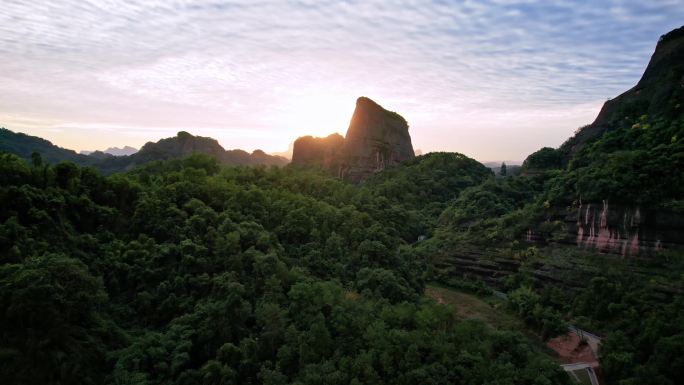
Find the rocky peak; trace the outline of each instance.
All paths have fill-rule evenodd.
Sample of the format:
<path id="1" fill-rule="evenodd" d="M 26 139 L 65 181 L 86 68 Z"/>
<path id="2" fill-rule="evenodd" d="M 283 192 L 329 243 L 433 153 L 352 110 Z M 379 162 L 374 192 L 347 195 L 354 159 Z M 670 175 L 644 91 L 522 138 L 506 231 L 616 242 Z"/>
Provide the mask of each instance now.
<path id="1" fill-rule="evenodd" d="M 205 153 L 216 157 L 220 159 L 223 155 L 225 150 L 215 139 L 206 137 L 196 136 L 184 131 L 179 131 L 176 137 L 162 139 L 157 142 L 149 142 L 145 144 L 137 154 L 139 158 L 146 159 L 149 157 L 159 157 L 163 159 L 175 158 L 187 156 L 193 153 Z"/>
<path id="2" fill-rule="evenodd" d="M 619 126 L 623 120 L 642 115 L 654 116 L 665 115 L 671 115 L 681 113 L 681 102 L 684 97 L 684 26 L 665 34 L 661 37 L 651 58 L 639 82 L 631 89 L 605 103 L 594 122 L 578 131 L 575 136 L 569 139 L 560 149 L 567 160 L 588 142 Z"/>
<path id="3" fill-rule="evenodd" d="M 386 110 L 378 104 L 366 97 L 359 97 L 345 138 L 343 153 L 344 157 L 341 163 L 339 176 L 354 182 L 359 182 L 364 180 L 374 173 L 381 171 L 387 167 L 415 157 L 408 129 L 408 125 L 405 119 L 397 113 Z"/>
<path id="4" fill-rule="evenodd" d="M 325 138 L 316 138 L 308 136 L 298 138 L 294 145 L 292 163 L 302 165 L 312 164 L 317 165 L 344 179 L 354 182 L 361 182 L 373 174 L 393 165 L 398 164 L 415 156 L 408 130 L 408 125 L 405 119 L 397 113 L 387 110 L 372 100 L 366 97 L 361 97 L 357 99 L 355 111 L 352 116 L 348 130 L 344 138 L 338 134 L 334 134 Z"/>
<path id="5" fill-rule="evenodd" d="M 366 97 L 359 97 L 356 103 L 356 107 L 351 119 L 349 127 L 346 136 L 346 140 L 354 140 L 368 138 L 381 140 L 385 140 L 388 133 L 400 136 L 410 143 L 410 137 L 408 133 L 408 124 L 404 118 L 398 114 L 394 112 L 386 110 L 381 106 L 370 99 Z"/>
<path id="6" fill-rule="evenodd" d="M 200 153 L 209 155 L 216 158 L 223 164 L 236 165 L 283 165 L 287 163 L 286 159 L 279 157 L 269 155 L 260 150 L 256 150 L 251 154 L 242 150 L 225 150 L 216 139 L 208 137 L 196 136 L 184 131 L 179 131 L 175 137 L 162 139 L 157 142 L 148 142 L 142 147 L 140 151 L 130 156 L 131 164 L 129 168 L 135 165 L 142 164 L 153 160 L 176 159 L 183 158 L 195 153 Z"/>

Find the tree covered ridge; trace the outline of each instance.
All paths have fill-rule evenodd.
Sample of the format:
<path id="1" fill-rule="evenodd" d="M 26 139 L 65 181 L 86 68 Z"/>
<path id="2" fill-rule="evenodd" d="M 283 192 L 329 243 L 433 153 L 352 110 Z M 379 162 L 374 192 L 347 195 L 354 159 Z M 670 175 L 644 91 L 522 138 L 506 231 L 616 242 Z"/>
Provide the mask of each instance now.
<path id="1" fill-rule="evenodd" d="M 392 216 L 395 209 L 367 187 L 349 185 L 312 170 L 249 168 L 223 168 L 212 158 L 197 154 L 183 160 L 155 162 L 129 173 L 103 177 L 93 170 L 66 163 L 49 166 L 36 156 L 31 166 L 13 155 L 0 155 L 0 319 L 0 354 L 3 360 L 0 375 L 8 383 L 214 384 L 247 383 L 285 384 L 458 383 L 563 383 L 567 378 L 552 361 L 535 350 L 518 332 L 490 330 L 478 321 L 456 321 L 448 309 L 421 299 L 424 265 L 414 254 Z"/>
<path id="2" fill-rule="evenodd" d="M 282 157 L 267 154 L 260 150 L 256 150 L 251 153 L 238 149 L 226 150 L 213 138 L 196 136 L 184 131 L 178 132 L 176 136 L 162 139 L 156 142 L 148 142 L 137 152 L 131 155 L 115 156 L 98 150 L 87 155 L 77 153 L 72 150 L 61 148 L 44 139 L 20 133 L 16 133 L 4 128 L 0 128 L 0 152 L 6 152 L 15 154 L 30 162 L 33 153 L 39 153 L 43 161 L 53 164 L 61 162 L 71 162 L 86 167 L 92 167 L 105 174 L 110 174 L 127 171 L 150 162 L 184 158 L 195 153 L 200 153 L 216 157 L 224 165 L 277 165 L 281 166 L 287 164 L 288 160 Z"/>
<path id="3" fill-rule="evenodd" d="M 441 213 L 432 237 L 413 248 L 429 262 L 431 276 L 443 283 L 471 290 L 486 290 L 483 281 L 509 293 L 510 304 L 530 327 L 543 333 L 555 330 L 564 320 L 605 336 L 598 358 L 608 384 L 679 384 L 684 373 L 683 352 L 684 321 L 682 246 L 684 242 L 681 231 L 684 212 L 684 69 L 681 59 L 684 47 L 680 30 L 664 39 L 666 50 L 654 54 L 656 65 L 650 68 L 636 87 L 606 104 L 595 122 L 578 130 L 575 135 L 557 149 L 545 147 L 530 155 L 523 164 L 520 175 L 494 178 L 464 189 Z M 641 248 L 640 237 L 650 232 L 655 246 L 645 244 L 648 252 L 627 258 L 610 255 L 599 255 L 592 244 L 578 248 L 580 207 L 587 213 L 591 204 L 602 203 L 617 213 L 611 217 L 606 207 L 604 217 L 597 211 L 594 218 L 597 227 L 618 223 L 614 228 L 604 228 L 604 238 L 626 242 L 625 234 L 632 231 L 629 241 Z M 659 240 L 669 243 L 670 250 L 660 250 Z"/>

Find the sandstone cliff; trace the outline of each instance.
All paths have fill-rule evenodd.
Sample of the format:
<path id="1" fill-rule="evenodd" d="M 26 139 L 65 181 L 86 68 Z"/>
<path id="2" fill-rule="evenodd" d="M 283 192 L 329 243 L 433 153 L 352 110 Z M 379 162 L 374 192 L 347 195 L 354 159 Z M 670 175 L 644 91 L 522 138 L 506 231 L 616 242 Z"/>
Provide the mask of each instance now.
<path id="1" fill-rule="evenodd" d="M 661 37 L 642 77 L 635 86 L 617 97 L 609 100 L 605 103 L 593 123 L 581 129 L 560 148 L 564 155 L 566 161 L 588 142 L 614 129 L 628 115 L 673 115 L 681 106 L 669 102 L 678 99 L 672 96 L 681 92 L 684 87 L 684 26 L 665 34 Z"/>
<path id="2" fill-rule="evenodd" d="M 291 163 L 295 165 L 310 165 L 312 164 L 319 165 L 327 171 L 334 174 L 338 172 L 340 164 L 340 157 L 344 142 L 344 137 L 336 133 L 323 138 L 308 136 L 298 138 L 294 143 Z"/>
<path id="3" fill-rule="evenodd" d="M 341 178 L 357 183 L 363 181 L 373 174 L 391 166 L 396 165 L 415 156 L 410 137 L 406 120 L 397 113 L 386 110 L 370 99 L 365 97 L 361 97 L 357 100 L 355 110 L 352 116 L 345 138 L 336 133 L 325 138 L 316 138 L 309 136 L 298 138 L 295 142 L 293 152 L 292 163 L 296 165 L 316 165 Z"/>
<path id="4" fill-rule="evenodd" d="M 359 97 L 345 139 L 339 176 L 350 181 L 357 182 L 364 180 L 374 173 L 381 171 L 387 167 L 398 164 L 415 156 L 408 130 L 408 125 L 405 119 L 396 113 L 386 110 L 370 99 L 365 97 Z"/>
<path id="5" fill-rule="evenodd" d="M 640 255 L 653 253 L 660 250 L 684 247 L 684 189 L 683 159 L 684 87 L 684 26 L 662 36 L 641 79 L 635 86 L 617 97 L 606 102 L 593 123 L 581 129 L 558 149 L 544 148 L 530 155 L 523 164 L 523 174 L 532 176 L 557 174 L 554 183 L 560 193 L 551 199 L 557 210 L 551 217 L 559 223 L 564 220 L 568 230 L 565 242 L 597 251 L 625 255 Z M 548 237 L 539 226 L 528 231 L 525 240 L 532 242 L 544 242 Z"/>
<path id="6" fill-rule="evenodd" d="M 654 209 L 643 209 L 637 206 L 610 205 L 606 200 L 599 204 L 586 204 L 580 205 L 576 212 L 569 215 L 566 219 L 574 237 L 574 243 L 578 246 L 586 248 L 592 248 L 602 252 L 625 255 L 635 255 L 657 251 L 665 248 L 682 247 L 684 228 L 684 216 L 670 211 Z"/>

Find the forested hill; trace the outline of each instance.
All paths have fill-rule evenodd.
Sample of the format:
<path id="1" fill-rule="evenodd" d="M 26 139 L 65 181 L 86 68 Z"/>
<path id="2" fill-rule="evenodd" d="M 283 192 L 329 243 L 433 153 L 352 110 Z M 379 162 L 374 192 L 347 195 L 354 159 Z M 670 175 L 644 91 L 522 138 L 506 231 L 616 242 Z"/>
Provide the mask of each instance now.
<path id="1" fill-rule="evenodd" d="M 632 88 L 605 103 L 594 122 L 578 130 L 575 135 L 562 145 L 560 150 L 566 160 L 593 141 L 607 133 L 628 126 L 639 125 L 641 129 L 645 129 L 644 124 L 652 125 L 660 119 L 673 120 L 683 113 L 682 98 L 684 98 L 684 25 L 662 36 L 657 43 L 655 50 L 639 82 Z"/>
<path id="2" fill-rule="evenodd" d="M 509 304 L 529 327 L 542 333 L 558 333 L 564 321 L 580 326 L 604 337 L 597 358 L 606 384 L 680 384 L 684 371 L 684 251 L 684 58 L 684 28 L 678 28 L 662 37 L 640 82 L 633 88 L 607 102 L 594 123 L 578 130 L 575 135 L 559 148 L 543 148 L 526 158 L 519 175 L 485 179 L 483 183 L 463 189 L 456 198 L 447 203 L 430 237 L 413 248 L 430 266 L 433 279 L 445 285 L 473 291 L 487 292 L 493 288 L 507 293 Z"/>
<path id="3" fill-rule="evenodd" d="M 180 132 L 174 137 L 162 139 L 157 142 L 148 142 L 140 151 L 128 156 L 115 156 L 98 151 L 85 155 L 66 149 L 54 145 L 50 142 L 41 138 L 20 133 L 16 133 L 0 127 L 0 151 L 15 154 L 26 160 L 31 160 L 34 152 L 41 155 L 42 161 L 50 163 L 57 163 L 62 161 L 71 162 L 83 166 L 93 167 L 106 174 L 128 170 L 149 162 L 171 159 L 180 159 L 196 153 L 206 154 L 216 157 L 222 165 L 276 165 L 281 166 L 288 163 L 287 159 L 277 156 L 269 155 L 260 150 L 256 150 L 250 154 L 242 150 L 225 150 L 215 139 L 192 135 L 186 132 Z"/>
<path id="4" fill-rule="evenodd" d="M 638 254 L 643 251 L 653 251 L 661 247 L 684 247 L 684 147 L 684 26 L 662 36 L 641 79 L 636 86 L 606 103 L 593 123 L 580 129 L 558 149 L 544 148 L 530 155 L 523 164 L 522 173 L 544 179 L 545 186 L 537 204 L 545 203 L 546 207 L 536 211 L 536 223 L 528 221 L 526 231 L 531 231 L 534 236 L 550 240 L 554 231 L 560 236 L 565 226 L 566 241 L 611 252 L 625 254 Z M 541 227 L 543 220 L 561 225 Z"/>
<path id="5" fill-rule="evenodd" d="M 209 155 L 215 158 L 223 165 L 245 166 L 264 165 L 268 166 L 273 165 L 281 166 L 290 162 L 286 159 L 278 156 L 269 155 L 260 150 L 256 150 L 251 153 L 241 150 L 226 150 L 219 144 L 217 140 L 209 137 L 194 136 L 181 130 L 175 137 L 162 139 L 156 142 L 148 142 L 135 154 L 125 157 L 108 157 L 98 167 L 109 172 L 131 169 L 150 162 L 173 159 L 181 159 L 196 153 Z"/>
<path id="6" fill-rule="evenodd" d="M 684 80 L 682 60 L 684 32 L 681 28 L 663 36 L 640 84 L 605 106 L 601 116 L 559 148 L 543 148 L 527 157 L 519 173 L 496 176 L 482 164 L 459 153 L 433 153 L 386 164 L 365 175 L 361 184 L 352 184 L 304 164 L 335 164 L 330 147 L 340 146 L 340 137 L 301 140 L 302 164 L 267 168 L 282 161 L 260 152 L 225 151 L 215 140 L 185 133 L 147 145 L 131 157 L 81 156 L 36 138 L 1 130 L 0 181 L 0 380 L 9 384 L 304 384 L 568 384 L 571 380 L 540 343 L 567 332 L 570 323 L 603 337 L 596 359 L 606 384 L 680 384 L 684 373 Z M 520 323 L 495 326 L 425 297 L 427 282 L 483 296 L 495 311 L 506 311 Z"/>
<path id="7" fill-rule="evenodd" d="M 632 256 L 656 253 L 663 248 L 684 249 L 684 122 L 684 26 L 662 36 L 642 78 L 636 86 L 606 104 L 593 124 L 579 129 L 571 138 L 558 148 L 545 147 L 527 157 L 521 168 L 522 175 L 491 180 L 463 191 L 441 214 L 440 232 L 444 241 L 499 245 L 504 242 L 533 239 L 543 245 L 561 243 L 599 251 Z"/>
<path id="8" fill-rule="evenodd" d="M 311 170 L 291 168 L 222 168 L 217 159 L 197 153 L 185 159 L 154 162 L 126 173 L 103 177 L 93 170 L 65 162 L 52 166 L 35 159 L 30 165 L 13 154 L 1 154 L 0 159 L 0 287 L 0 378 L 7 384 L 449 384 L 457 383 L 562 384 L 569 380 L 553 361 L 537 349 L 520 331 L 488 328 L 481 320 L 457 320 L 450 308 L 422 299 L 426 266 L 402 237 L 401 202 L 390 203 L 370 186 L 361 188 Z M 461 189 L 479 182 L 489 171 L 465 157 L 440 157 L 424 159 L 452 174 L 444 187 L 436 179 L 429 195 L 449 200 L 445 187 Z M 416 211 L 424 208 L 419 198 L 404 194 Z M 390 181 L 377 181 L 379 187 L 391 189 Z"/>
<path id="9" fill-rule="evenodd" d="M 97 160 L 84 154 L 79 154 L 72 150 L 61 148 L 42 138 L 14 132 L 4 128 L 0 128 L 0 151 L 15 154 L 26 160 L 31 160 L 31 156 L 35 152 L 39 153 L 44 161 L 51 163 L 56 163 L 62 161 L 67 161 L 82 165 L 88 165 Z"/>

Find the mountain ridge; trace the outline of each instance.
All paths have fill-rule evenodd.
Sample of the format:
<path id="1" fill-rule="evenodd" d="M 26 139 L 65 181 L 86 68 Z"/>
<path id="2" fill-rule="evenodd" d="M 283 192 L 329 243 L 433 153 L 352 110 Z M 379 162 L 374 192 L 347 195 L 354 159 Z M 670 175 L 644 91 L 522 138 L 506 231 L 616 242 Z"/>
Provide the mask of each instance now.
<path id="1" fill-rule="evenodd" d="M 581 128 L 559 148 L 566 163 L 576 153 L 588 143 L 615 129 L 626 119 L 631 119 L 646 115 L 675 115 L 682 112 L 682 105 L 676 103 L 670 104 L 669 101 L 680 99 L 684 85 L 684 25 L 661 36 L 643 74 L 636 85 L 616 97 L 605 102 L 594 121 L 590 124 Z"/>
<path id="2" fill-rule="evenodd" d="M 101 152 L 107 154 L 115 156 L 124 156 L 131 155 L 139 151 L 137 150 L 139 149 L 126 145 L 120 148 L 118 147 L 109 147 L 104 150 L 99 150 L 91 151 L 83 150 L 78 153 L 85 155 L 90 155 L 97 152 Z"/>
<path id="3" fill-rule="evenodd" d="M 39 153 L 44 161 L 51 163 L 57 163 L 63 161 L 72 162 L 82 166 L 93 167 L 106 174 L 129 170 L 135 167 L 154 161 L 184 158 L 195 153 L 202 153 L 215 157 L 221 164 L 239 166 L 271 165 L 282 166 L 290 162 L 282 157 L 269 155 L 260 150 L 256 150 L 251 153 L 238 149 L 226 150 L 213 138 L 194 136 L 184 131 L 179 132 L 176 137 L 164 138 L 156 142 L 148 142 L 138 151 L 130 155 L 117 156 L 101 151 L 96 151 L 86 155 L 77 153 L 72 150 L 62 148 L 42 138 L 21 133 L 16 133 L 5 128 L 0 128 L 0 151 L 16 154 L 22 158 L 30 161 L 34 152 Z"/>

